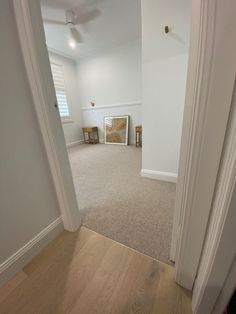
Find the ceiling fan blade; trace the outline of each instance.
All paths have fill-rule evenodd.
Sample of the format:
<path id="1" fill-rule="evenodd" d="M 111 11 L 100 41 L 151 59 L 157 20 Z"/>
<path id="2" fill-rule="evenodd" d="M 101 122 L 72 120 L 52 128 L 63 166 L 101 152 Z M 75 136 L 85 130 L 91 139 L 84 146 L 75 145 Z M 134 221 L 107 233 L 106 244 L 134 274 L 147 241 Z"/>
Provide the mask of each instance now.
<path id="1" fill-rule="evenodd" d="M 80 13 L 76 14 L 76 17 L 74 19 L 74 23 L 79 25 L 80 24 L 84 24 L 89 22 L 93 20 L 98 17 L 101 13 L 101 11 L 99 9 L 95 8 L 93 9 L 86 11 L 88 12 Z"/>
<path id="2" fill-rule="evenodd" d="M 70 31 L 73 38 L 76 42 L 81 43 L 83 42 L 83 38 L 80 32 L 74 27 L 69 29 L 71 30 Z"/>
<path id="3" fill-rule="evenodd" d="M 66 22 L 60 21 L 49 19 L 43 19 L 43 22 L 48 24 L 59 25 L 66 25 Z"/>

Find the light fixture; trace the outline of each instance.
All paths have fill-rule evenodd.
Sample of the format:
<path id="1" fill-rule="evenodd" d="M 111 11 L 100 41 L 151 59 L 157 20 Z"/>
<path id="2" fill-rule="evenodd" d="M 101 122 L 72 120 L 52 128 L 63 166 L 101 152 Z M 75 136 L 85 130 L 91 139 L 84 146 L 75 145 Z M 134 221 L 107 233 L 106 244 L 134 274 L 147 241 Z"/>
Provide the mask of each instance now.
<path id="1" fill-rule="evenodd" d="M 76 47 L 76 43 L 75 42 L 71 40 L 69 43 L 69 46 L 74 49 Z"/>

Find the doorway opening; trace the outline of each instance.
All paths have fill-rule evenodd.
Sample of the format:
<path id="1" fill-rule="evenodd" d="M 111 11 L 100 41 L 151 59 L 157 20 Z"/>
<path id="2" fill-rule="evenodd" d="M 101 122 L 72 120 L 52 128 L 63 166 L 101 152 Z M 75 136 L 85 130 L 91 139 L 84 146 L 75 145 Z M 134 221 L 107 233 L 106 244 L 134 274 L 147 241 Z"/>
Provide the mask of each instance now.
<path id="1" fill-rule="evenodd" d="M 72 171 L 73 179 L 83 225 L 90 229 L 163 262 L 170 263 L 170 255 L 180 143 L 187 71 L 188 48 L 191 4 L 184 0 L 181 7 L 171 8 L 173 24 L 167 27 L 160 16 L 156 18 L 156 12 L 169 11 L 168 4 L 162 3 L 162 11 L 157 7 L 161 4 L 144 5 L 141 14 L 141 1 L 132 0 L 126 1 L 109 0 L 86 1 L 65 1 L 41 0 L 41 5 L 46 41 L 60 115 Z M 116 126 L 115 135 L 109 138 L 109 122 Z M 124 119 L 128 117 L 121 131 L 118 118 Z M 142 128 L 142 135 L 136 134 L 136 130 Z M 94 140 L 99 139 L 99 143 L 95 145 Z M 143 143 L 137 143 L 141 138 Z M 91 143 L 85 142 L 89 138 Z"/>

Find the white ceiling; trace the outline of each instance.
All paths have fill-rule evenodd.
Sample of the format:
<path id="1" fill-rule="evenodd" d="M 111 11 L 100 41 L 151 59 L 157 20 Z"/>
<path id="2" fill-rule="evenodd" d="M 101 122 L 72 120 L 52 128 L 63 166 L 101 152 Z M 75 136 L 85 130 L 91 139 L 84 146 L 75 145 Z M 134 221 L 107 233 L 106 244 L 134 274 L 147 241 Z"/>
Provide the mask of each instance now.
<path id="1" fill-rule="evenodd" d="M 42 14 L 44 18 L 62 20 L 60 21 L 65 21 L 65 11 L 69 9 L 74 11 L 82 13 L 89 9 L 96 8 L 102 13 L 87 24 L 81 25 L 78 28 L 82 34 L 84 39 L 83 43 L 78 45 L 73 49 L 69 46 L 70 34 L 66 26 L 44 24 L 46 37 L 47 46 L 52 49 L 70 56 L 77 59 L 120 45 L 133 41 L 141 39 L 141 0 L 41 0 Z"/>

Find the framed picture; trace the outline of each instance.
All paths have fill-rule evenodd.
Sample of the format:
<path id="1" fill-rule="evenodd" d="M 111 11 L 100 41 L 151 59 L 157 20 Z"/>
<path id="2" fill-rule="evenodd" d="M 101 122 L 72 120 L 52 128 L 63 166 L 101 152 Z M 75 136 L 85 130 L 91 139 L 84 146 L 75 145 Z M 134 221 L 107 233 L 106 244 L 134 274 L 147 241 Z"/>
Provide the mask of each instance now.
<path id="1" fill-rule="evenodd" d="M 105 144 L 107 144 L 128 145 L 128 141 L 129 121 L 129 116 L 107 116 L 109 117 L 104 117 L 105 140 Z"/>

